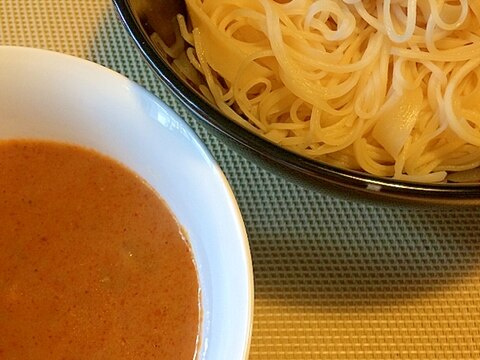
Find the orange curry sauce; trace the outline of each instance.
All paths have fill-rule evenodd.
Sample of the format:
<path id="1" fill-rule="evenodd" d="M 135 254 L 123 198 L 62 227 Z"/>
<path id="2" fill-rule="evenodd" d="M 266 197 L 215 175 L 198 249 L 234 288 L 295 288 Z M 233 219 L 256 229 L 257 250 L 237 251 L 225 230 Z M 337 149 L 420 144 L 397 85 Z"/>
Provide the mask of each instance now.
<path id="1" fill-rule="evenodd" d="M 91 151 L 73 146 L 48 142 L 24 141 L 0 142 L 0 359 L 194 359 L 199 323 L 199 285 L 191 252 L 174 217 L 162 199 L 140 178 L 116 162 Z"/>

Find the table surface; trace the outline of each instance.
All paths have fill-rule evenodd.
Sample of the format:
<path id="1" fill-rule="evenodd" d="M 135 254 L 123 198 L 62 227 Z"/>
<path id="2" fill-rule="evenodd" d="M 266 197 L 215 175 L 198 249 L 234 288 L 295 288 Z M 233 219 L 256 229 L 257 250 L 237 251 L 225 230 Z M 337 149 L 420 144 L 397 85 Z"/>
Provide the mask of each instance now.
<path id="1" fill-rule="evenodd" d="M 298 187 L 260 168 L 233 152 L 210 135 L 187 113 L 163 86 L 141 57 L 118 20 L 112 3 L 108 0 L 0 0 L 0 45 L 19 45 L 54 50 L 91 60 L 118 71 L 142 85 L 162 99 L 187 121 L 207 145 L 229 179 L 244 217 L 251 244 L 255 281 L 255 310 L 250 359 L 480 359 L 480 209 L 420 210 L 378 207 L 336 199 Z"/>

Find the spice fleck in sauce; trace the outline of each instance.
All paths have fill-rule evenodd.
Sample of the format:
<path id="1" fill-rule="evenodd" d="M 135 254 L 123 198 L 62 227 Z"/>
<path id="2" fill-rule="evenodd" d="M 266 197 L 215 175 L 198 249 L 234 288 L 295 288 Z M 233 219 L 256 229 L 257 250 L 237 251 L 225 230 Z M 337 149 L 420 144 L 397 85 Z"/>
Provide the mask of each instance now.
<path id="1" fill-rule="evenodd" d="M 121 165 L 94 152 L 77 147 L 49 142 L 23 141 L 0 142 L 0 359 L 159 359 L 192 360 L 195 354 L 199 320 L 199 289 L 196 271 L 189 246 L 184 240 L 176 220 L 162 199 L 141 179 Z"/>

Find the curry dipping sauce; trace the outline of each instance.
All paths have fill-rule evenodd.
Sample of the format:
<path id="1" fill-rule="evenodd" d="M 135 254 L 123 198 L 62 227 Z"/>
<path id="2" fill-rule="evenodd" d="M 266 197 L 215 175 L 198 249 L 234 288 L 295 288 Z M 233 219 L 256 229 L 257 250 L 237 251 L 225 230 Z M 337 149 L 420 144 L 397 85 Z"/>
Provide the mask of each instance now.
<path id="1" fill-rule="evenodd" d="M 135 174 L 118 163 L 95 152 L 75 146 L 50 142 L 18 140 L 0 142 L 0 359 L 176 359 L 194 359 L 198 344 L 200 316 L 199 286 L 193 256 L 179 225 L 166 204 L 151 187 Z"/>

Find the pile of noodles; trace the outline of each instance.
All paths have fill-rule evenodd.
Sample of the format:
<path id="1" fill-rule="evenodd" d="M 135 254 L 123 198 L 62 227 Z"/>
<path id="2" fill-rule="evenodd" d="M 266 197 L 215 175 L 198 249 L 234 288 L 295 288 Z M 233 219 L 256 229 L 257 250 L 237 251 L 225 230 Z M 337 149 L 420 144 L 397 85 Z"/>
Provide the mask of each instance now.
<path id="1" fill-rule="evenodd" d="M 176 65 L 194 82 L 200 85 L 205 78 L 208 87 L 199 85 L 203 93 L 231 118 L 275 143 L 310 158 L 351 169 L 362 170 L 375 175 L 422 182 L 443 182 L 454 172 L 465 173 L 480 166 L 480 1 L 472 0 L 187 0 L 188 24 L 182 16 L 178 16 L 180 36 L 174 45 L 165 48 L 176 60 Z M 184 51 L 184 41 L 191 45 Z"/>

